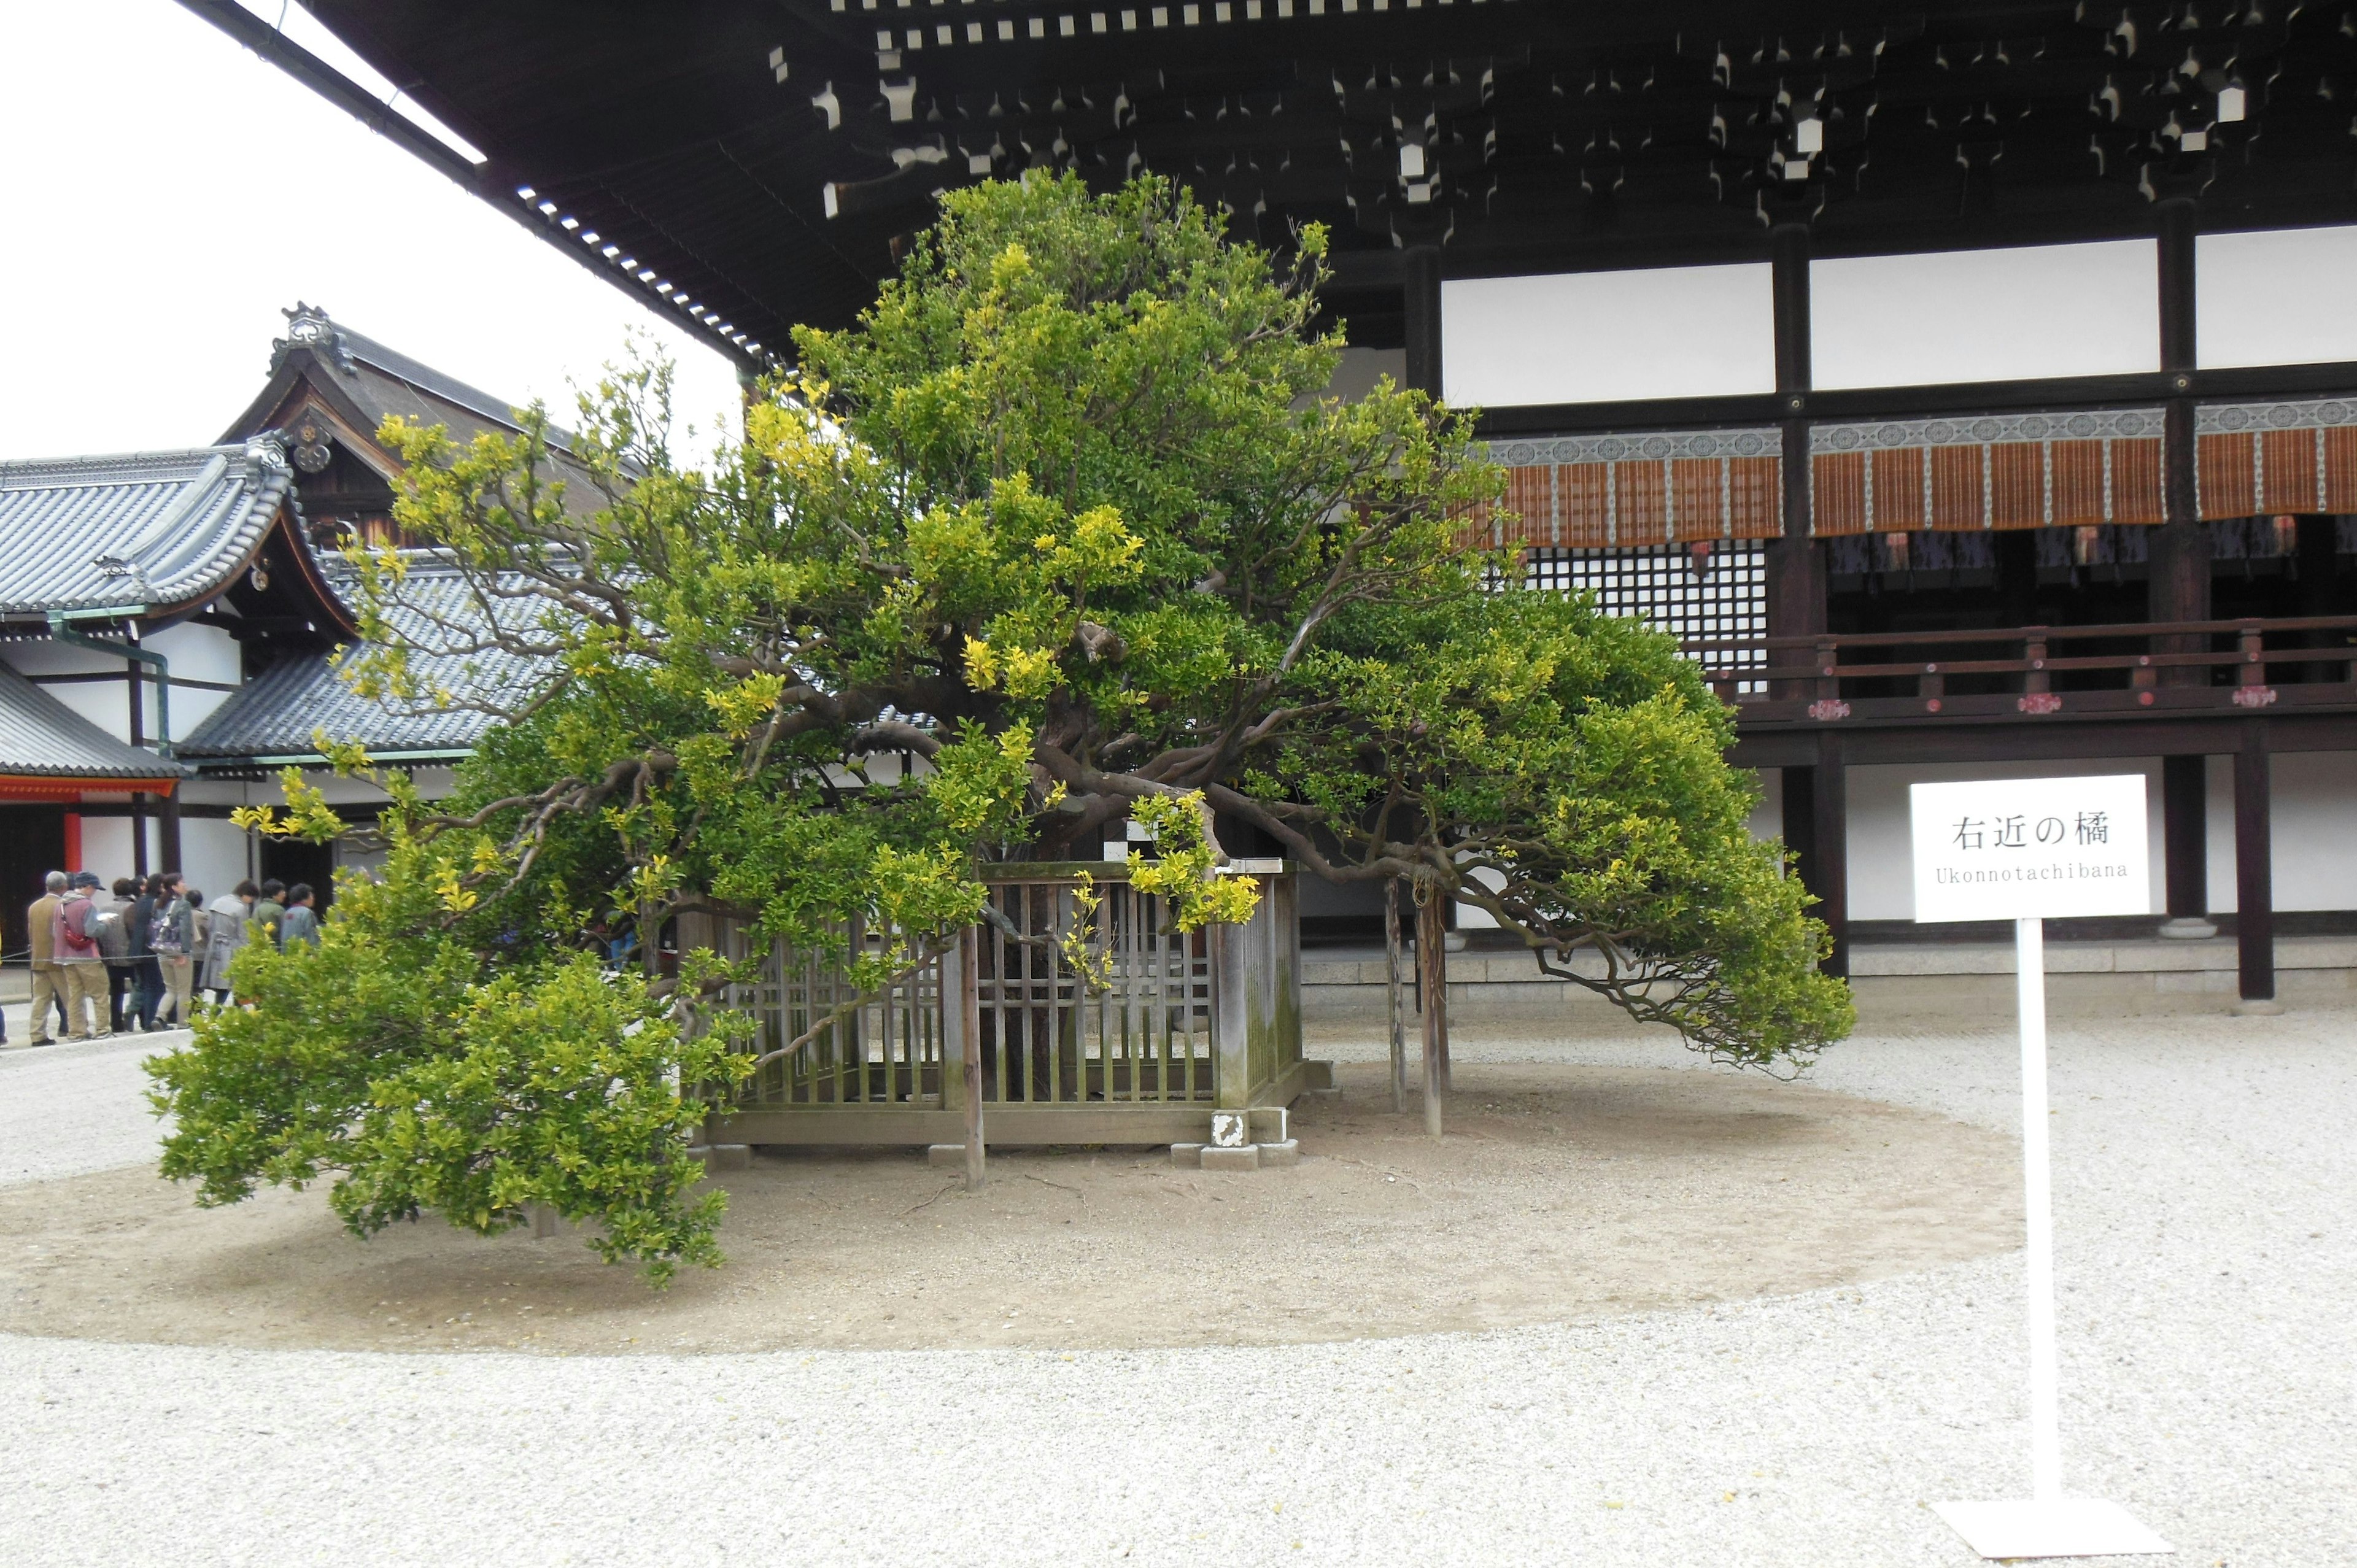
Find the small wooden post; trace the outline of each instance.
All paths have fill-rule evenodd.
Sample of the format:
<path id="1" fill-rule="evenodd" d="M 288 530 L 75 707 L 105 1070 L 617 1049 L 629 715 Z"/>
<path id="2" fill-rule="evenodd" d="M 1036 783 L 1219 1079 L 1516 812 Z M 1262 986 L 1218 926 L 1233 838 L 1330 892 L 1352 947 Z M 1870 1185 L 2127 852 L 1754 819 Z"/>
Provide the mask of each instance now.
<path id="1" fill-rule="evenodd" d="M 1418 903 L 1416 956 L 1425 1004 L 1422 1022 L 1424 1107 L 1426 1132 L 1436 1140 L 1443 1135 L 1443 1095 L 1447 1088 L 1445 1051 L 1446 979 L 1445 925 L 1438 889 L 1425 889 L 1430 896 Z"/>
<path id="2" fill-rule="evenodd" d="M 1402 939 L 1399 908 L 1399 880 L 1394 877 L 1385 881 L 1385 955 L 1392 1091 L 1394 1114 L 1405 1113 L 1406 1071 L 1403 1005 Z"/>
<path id="3" fill-rule="evenodd" d="M 979 927 L 966 929 L 953 956 L 957 961 L 955 1004 L 959 1024 L 961 1056 L 961 1085 L 964 1101 L 965 1136 L 964 1163 L 966 1191 L 978 1191 L 984 1187 L 986 1176 L 984 1107 L 984 1083 L 980 1046 L 979 964 Z"/>

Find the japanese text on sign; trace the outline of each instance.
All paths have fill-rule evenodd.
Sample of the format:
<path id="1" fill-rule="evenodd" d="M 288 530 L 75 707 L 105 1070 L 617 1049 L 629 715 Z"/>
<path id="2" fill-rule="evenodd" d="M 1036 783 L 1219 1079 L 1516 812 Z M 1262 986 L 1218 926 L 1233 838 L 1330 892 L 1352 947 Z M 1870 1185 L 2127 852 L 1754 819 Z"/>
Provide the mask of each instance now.
<path id="1" fill-rule="evenodd" d="M 2149 866 L 2146 838 L 2145 780 L 2140 775 L 1913 785 L 1910 793 L 1917 921 L 1940 921 L 2149 912 Z"/>

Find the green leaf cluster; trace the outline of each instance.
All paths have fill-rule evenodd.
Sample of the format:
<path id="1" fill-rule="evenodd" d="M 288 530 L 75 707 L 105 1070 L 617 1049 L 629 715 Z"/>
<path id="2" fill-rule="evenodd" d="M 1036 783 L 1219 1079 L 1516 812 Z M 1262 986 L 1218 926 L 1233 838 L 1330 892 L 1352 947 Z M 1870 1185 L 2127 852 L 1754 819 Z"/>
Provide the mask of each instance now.
<path id="1" fill-rule="evenodd" d="M 1229 857 L 1277 852 L 1341 883 L 1398 879 L 1486 908 L 1548 967 L 1728 1060 L 1787 1068 L 1849 1027 L 1846 991 L 1813 967 L 1825 941 L 1778 848 L 1749 838 L 1749 785 L 1722 761 L 1729 721 L 1665 637 L 1573 596 L 1523 589 L 1513 560 L 1465 548 L 1468 519 L 1497 514 L 1503 475 L 1480 454 L 1469 415 L 1384 381 L 1350 403 L 1327 395 L 1342 341 L 1319 322 L 1326 236 L 1307 229 L 1284 257 L 1225 241 L 1217 217 L 1157 177 L 1094 192 L 1076 178 L 1038 176 L 958 189 L 854 328 L 797 334 L 798 369 L 762 386 L 738 438 L 690 464 L 670 450 L 668 368 L 630 361 L 583 394 L 570 436 L 536 408 L 471 441 L 394 421 L 381 434 L 408 462 L 399 521 L 430 549 L 350 553 L 367 642 L 344 665 L 356 687 L 393 705 L 472 707 L 496 721 L 449 800 L 432 803 L 344 748 L 332 755 L 387 785 L 382 874 L 345 882 L 318 952 L 241 959 L 250 1010 L 210 1018 L 190 1051 L 158 1064 L 159 1102 L 180 1117 L 169 1161 L 215 1201 L 333 1169 L 356 1229 L 430 1208 L 495 1229 L 530 1200 L 598 1218 L 608 1244 L 657 1268 L 708 1257 L 710 1205 L 688 1196 L 679 1146 L 705 1105 L 728 1093 L 741 968 L 686 946 L 678 975 L 597 978 L 590 950 L 715 919 L 843 968 L 869 991 L 931 960 L 982 914 L 988 863 L 1087 855 L 1125 820 L 1147 824 L 1162 853 L 1133 870 L 1189 928 L 1250 917 L 1259 888 Z M 335 813 L 299 787 L 261 831 L 332 833 Z"/>

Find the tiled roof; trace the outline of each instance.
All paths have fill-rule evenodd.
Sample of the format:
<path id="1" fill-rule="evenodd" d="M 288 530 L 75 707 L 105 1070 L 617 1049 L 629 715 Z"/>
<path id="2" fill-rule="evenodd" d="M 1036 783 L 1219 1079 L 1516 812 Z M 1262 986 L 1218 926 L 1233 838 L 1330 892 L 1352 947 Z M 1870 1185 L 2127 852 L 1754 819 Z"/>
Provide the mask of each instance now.
<path id="1" fill-rule="evenodd" d="M 0 663 L 0 775 L 150 780 L 185 777 L 188 768 L 118 740 L 93 723 L 73 712 L 5 663 Z"/>
<path id="2" fill-rule="evenodd" d="M 389 416 L 429 427 L 440 425 L 461 448 L 484 433 L 512 436 L 518 432 L 514 405 L 447 375 L 332 319 L 324 310 L 300 303 L 288 311 L 288 336 L 274 342 L 270 382 L 231 429 L 232 437 L 284 416 L 286 397 L 301 381 L 329 391 L 344 414 L 370 437 Z M 549 475 L 564 483 L 567 510 L 586 517 L 607 502 L 587 468 L 574 456 L 575 435 L 553 424 L 546 431 Z"/>
<path id="3" fill-rule="evenodd" d="M 25 617 L 49 611 L 136 606 L 167 607 L 207 598 L 246 565 L 286 498 L 293 474 L 282 448 L 271 440 L 180 451 L 0 463 L 0 616 Z"/>
<path id="4" fill-rule="evenodd" d="M 176 751 L 193 760 L 315 755 L 314 727 L 338 741 L 358 740 L 375 752 L 470 750 L 497 719 L 466 703 L 478 701 L 514 709 L 545 684 L 551 665 L 500 651 L 413 653 L 408 667 L 424 686 L 449 691 L 454 703 L 448 707 L 360 697 L 339 676 L 344 655 L 314 654 L 285 660 L 242 687 L 205 720 Z M 403 602 L 389 617 L 415 648 L 451 647 L 452 627 L 481 622 L 482 613 L 458 574 L 425 564 L 413 565 L 402 586 Z M 533 611 L 504 603 L 500 613 L 519 619 Z M 330 578 L 343 591 L 338 563 L 329 562 Z"/>

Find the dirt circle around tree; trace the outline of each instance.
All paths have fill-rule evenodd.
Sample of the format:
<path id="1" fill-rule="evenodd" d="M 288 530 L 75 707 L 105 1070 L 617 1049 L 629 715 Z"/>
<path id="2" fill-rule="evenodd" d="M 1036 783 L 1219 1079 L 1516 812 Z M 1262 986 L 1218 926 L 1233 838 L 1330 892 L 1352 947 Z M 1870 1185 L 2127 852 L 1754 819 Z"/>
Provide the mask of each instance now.
<path id="1" fill-rule="evenodd" d="M 433 1219 L 361 1242 L 342 1232 L 317 1189 L 207 1211 L 145 1167 L 0 1188 L 0 1330 L 102 1340 L 293 1348 L 688 1354 L 821 1348 L 1135 1348 L 1313 1342 L 1563 1322 L 1813 1289 L 1926 1269 L 2018 1246 L 2018 1144 L 1942 1116 L 1747 1075 L 1656 1069 L 1465 1063 L 1458 1066 L 1443 1142 L 1425 1138 L 1418 1115 L 1395 1116 L 1380 1064 L 1340 1066 L 1339 1095 L 1297 1105 L 1298 1167 L 1240 1174 L 1172 1169 L 1165 1150 L 1066 1149 L 995 1153 L 982 1194 L 910 1150 L 761 1153 L 750 1170 L 727 1173 L 726 1264 L 652 1291 L 634 1269 L 602 1264 L 576 1233 L 476 1238 Z"/>

